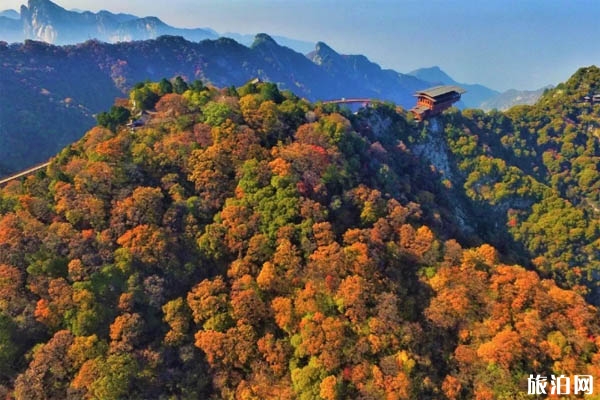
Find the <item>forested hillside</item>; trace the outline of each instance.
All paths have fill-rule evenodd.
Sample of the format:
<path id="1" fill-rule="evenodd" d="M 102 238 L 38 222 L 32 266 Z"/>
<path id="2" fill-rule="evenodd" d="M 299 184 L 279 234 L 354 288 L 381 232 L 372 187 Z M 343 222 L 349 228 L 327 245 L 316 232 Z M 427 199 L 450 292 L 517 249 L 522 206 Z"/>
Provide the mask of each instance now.
<path id="1" fill-rule="evenodd" d="M 536 105 L 515 107 L 505 114 L 497 112 L 484 113 L 475 109 L 449 115 L 445 120 L 444 134 L 461 178 L 451 183 L 462 185 L 465 194 L 474 201 L 481 213 L 496 216 L 477 229 L 491 240 L 499 235 L 500 223 L 507 227 L 511 240 L 500 239 L 506 243 L 512 242 L 512 253 L 520 247 L 529 255 L 536 269 L 568 285 L 583 284 L 587 290 L 592 290 L 591 298 L 596 304 L 600 303 L 598 284 L 600 265 L 600 134 L 600 104 L 586 101 L 585 97 L 600 93 L 600 68 L 590 67 L 581 69 L 566 82 L 545 93 Z"/>
<path id="2" fill-rule="evenodd" d="M 600 376 L 600 322 L 593 302 L 598 261 L 598 141 L 595 128 L 600 106 L 579 101 L 600 85 L 600 71 L 595 67 L 579 71 L 570 81 L 545 94 L 538 106 L 517 108 L 506 114 L 453 110 L 421 126 L 391 104 L 379 103 L 354 115 L 330 105 L 312 104 L 267 82 L 222 90 L 177 80 L 136 85 L 128 109 L 113 107 L 83 139 L 58 153 L 46 171 L 0 190 L 0 389 L 20 399 L 157 399 L 161 398 L 336 399 L 350 398 L 397 399 L 513 399 L 525 397 L 529 373 Z M 135 129 L 123 126 L 127 114 L 150 109 L 149 120 Z"/>

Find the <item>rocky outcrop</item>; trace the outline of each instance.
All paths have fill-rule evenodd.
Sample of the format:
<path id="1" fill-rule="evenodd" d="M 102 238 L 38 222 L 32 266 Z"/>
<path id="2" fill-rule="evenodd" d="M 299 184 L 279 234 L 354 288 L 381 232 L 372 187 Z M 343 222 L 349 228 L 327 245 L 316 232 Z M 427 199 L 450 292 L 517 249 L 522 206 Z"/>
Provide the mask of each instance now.
<path id="1" fill-rule="evenodd" d="M 443 135 L 443 130 L 437 118 L 433 118 L 429 120 L 428 133 L 424 141 L 416 145 L 412 148 L 413 152 L 418 156 L 428 160 L 438 173 L 440 173 L 445 179 L 454 180 L 454 174 L 453 174 L 449 159 L 449 155 L 450 151 Z"/>

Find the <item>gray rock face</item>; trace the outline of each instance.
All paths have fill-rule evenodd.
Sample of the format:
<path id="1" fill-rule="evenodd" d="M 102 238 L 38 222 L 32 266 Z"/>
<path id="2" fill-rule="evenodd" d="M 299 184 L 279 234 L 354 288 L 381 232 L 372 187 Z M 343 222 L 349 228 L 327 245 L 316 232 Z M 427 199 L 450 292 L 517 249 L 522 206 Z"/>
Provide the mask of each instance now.
<path id="1" fill-rule="evenodd" d="M 450 158 L 450 150 L 444 136 L 444 129 L 437 118 L 431 118 L 427 130 L 427 136 L 421 143 L 411 146 L 411 149 L 415 155 L 425 160 L 440 174 L 440 178 L 452 182 L 457 181 L 459 172 L 454 170 Z M 476 232 L 476 223 L 473 219 L 469 217 L 470 213 L 469 208 L 464 199 L 458 196 L 454 193 L 450 192 L 449 197 L 453 215 L 456 223 L 464 233 L 473 234 Z"/>
<path id="2" fill-rule="evenodd" d="M 442 136 L 443 134 L 443 130 L 439 125 L 438 121 L 435 117 L 429 120 L 430 124 L 428 130 L 430 134 L 427 137 L 423 143 L 414 146 L 413 150 L 416 155 L 429 161 L 442 176 L 452 181 L 454 179 L 449 160 L 448 155 L 450 151 L 446 142 Z"/>

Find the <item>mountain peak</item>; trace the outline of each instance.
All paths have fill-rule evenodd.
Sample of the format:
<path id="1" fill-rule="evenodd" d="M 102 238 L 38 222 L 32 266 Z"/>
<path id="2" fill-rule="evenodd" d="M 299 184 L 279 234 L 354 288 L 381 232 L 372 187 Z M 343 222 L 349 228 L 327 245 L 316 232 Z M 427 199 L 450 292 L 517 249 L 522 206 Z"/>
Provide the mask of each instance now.
<path id="1" fill-rule="evenodd" d="M 162 20 L 155 16 L 147 16 L 149 17 L 144 17 L 131 20 L 125 22 L 125 24 L 129 25 L 133 24 L 134 25 L 150 27 L 153 29 L 163 28 L 167 26 Z"/>
<path id="2" fill-rule="evenodd" d="M 49 0 L 28 0 L 28 6 L 29 10 L 40 9 L 38 10 L 51 11 L 49 10 L 56 11 L 65 11 L 67 10 L 63 8 Z"/>
<path id="3" fill-rule="evenodd" d="M 170 35 L 166 34 L 168 35 L 162 35 L 156 38 L 156 42 L 164 44 L 173 45 L 177 44 L 182 45 L 184 45 L 190 43 L 190 42 L 183 37 L 178 35 Z"/>
<path id="4" fill-rule="evenodd" d="M 255 37 L 253 42 L 251 46 L 251 48 L 253 48 L 264 44 L 277 45 L 277 43 L 272 37 L 265 33 L 258 33 Z"/>
<path id="5" fill-rule="evenodd" d="M 458 83 L 453 79 L 438 66 L 431 66 L 433 67 L 421 68 L 408 73 L 408 74 L 423 80 L 434 83 L 441 83 L 447 85 L 454 85 Z"/>
<path id="6" fill-rule="evenodd" d="M 316 43 L 315 48 L 315 52 L 322 55 L 339 55 L 338 53 L 325 43 L 320 41 Z"/>
<path id="7" fill-rule="evenodd" d="M 324 42 L 317 42 L 315 46 L 315 50 L 306 56 L 317 65 L 323 65 L 339 58 L 340 54 L 335 51 Z"/>

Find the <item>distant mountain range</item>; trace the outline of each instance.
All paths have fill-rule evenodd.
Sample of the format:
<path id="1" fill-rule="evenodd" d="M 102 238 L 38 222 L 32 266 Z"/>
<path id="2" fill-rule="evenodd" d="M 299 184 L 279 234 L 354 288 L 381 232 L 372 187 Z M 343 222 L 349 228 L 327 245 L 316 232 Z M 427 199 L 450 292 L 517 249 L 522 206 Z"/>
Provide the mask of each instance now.
<path id="1" fill-rule="evenodd" d="M 185 29 L 173 28 L 155 17 L 140 18 L 129 14 L 114 14 L 107 11 L 101 11 L 97 13 L 69 11 L 48 0 L 28 0 L 28 6 L 21 6 L 19 24 L 12 24 L 11 36 L 15 38 L 39 40 L 55 44 L 72 44 L 94 38 L 103 41 L 112 42 L 148 39 L 167 34 L 181 35 L 195 41 L 218 37 L 217 33 L 209 29 Z M 11 14 L 14 22 L 14 13 L 9 12 L 9 19 Z"/>
<path id="2" fill-rule="evenodd" d="M 47 43 L 63 45 L 81 43 L 91 39 L 95 39 L 110 43 L 154 39 L 163 35 L 180 36 L 192 42 L 221 37 L 229 37 L 246 46 L 251 47 L 256 36 L 231 32 L 220 34 L 209 28 L 183 29 L 170 26 L 156 17 L 139 17 L 134 15 L 121 13 L 117 14 L 104 10 L 97 13 L 77 9 L 67 10 L 49 0 L 29 0 L 27 6 L 22 6 L 20 12 L 13 10 L 0 11 L 0 39 L 9 42 L 21 42 L 28 39 L 43 41 Z M 479 84 L 470 84 L 457 82 L 438 67 L 434 66 L 413 71 L 409 74 L 432 85 L 443 84 L 463 86 L 467 91 L 462 100 L 457 106 L 461 108 L 489 107 L 503 109 L 515 104 L 535 102 L 538 91 L 518 93 L 513 90 L 502 93 Z M 311 60 L 327 69 L 327 56 L 322 60 L 315 58 L 313 43 L 281 36 L 272 36 L 278 43 L 308 56 Z M 345 60 L 342 64 L 350 68 L 352 63 L 358 72 L 366 63 L 375 66 L 363 56 L 343 56 Z M 373 79 L 381 69 L 377 66 L 365 76 L 354 74 L 352 79 L 357 80 Z M 370 83 L 378 91 L 381 86 L 379 81 Z M 390 70 L 386 79 L 393 79 L 395 72 Z M 317 48 L 323 47 L 323 43 L 318 43 Z"/>
<path id="3" fill-rule="evenodd" d="M 532 91 L 511 89 L 484 101 L 478 106 L 485 111 L 489 111 L 495 109 L 501 111 L 507 110 L 516 105 L 531 105 L 535 104 L 547 89 L 550 89 L 554 86 L 549 86 Z"/>
<path id="4" fill-rule="evenodd" d="M 126 41 L 154 39 L 163 35 L 181 36 L 191 41 L 199 41 L 207 39 L 216 39 L 221 36 L 230 37 L 245 45 L 251 45 L 254 35 L 246 35 L 235 33 L 220 34 L 209 28 L 186 29 L 173 27 L 165 23 L 156 17 L 140 17 L 129 14 L 116 14 L 103 10 L 97 13 L 77 10 L 67 10 L 48 0 L 28 0 L 28 6 L 22 6 L 20 12 L 13 10 L 7 10 L 0 12 L 0 39 L 9 42 L 20 42 L 27 39 L 37 40 L 60 45 L 81 43 L 91 39 L 112 43 Z M 288 38 L 281 36 L 275 36 L 276 41 L 303 53 L 308 52 L 314 47 L 314 43 Z"/>

